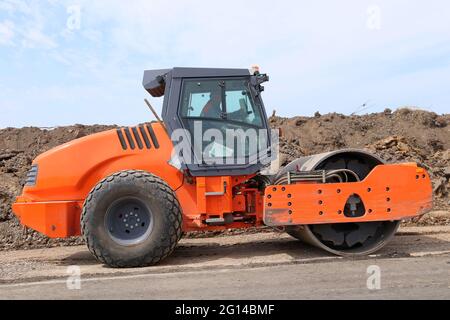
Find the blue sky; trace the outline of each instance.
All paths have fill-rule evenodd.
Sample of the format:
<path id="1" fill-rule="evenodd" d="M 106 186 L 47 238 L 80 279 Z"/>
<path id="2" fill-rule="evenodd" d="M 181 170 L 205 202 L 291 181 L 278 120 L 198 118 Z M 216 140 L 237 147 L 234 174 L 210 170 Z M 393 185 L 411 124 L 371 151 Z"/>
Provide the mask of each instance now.
<path id="1" fill-rule="evenodd" d="M 153 119 L 143 102 L 148 95 L 141 86 L 143 70 L 176 66 L 209 67 L 246 67 L 257 64 L 272 77 L 263 96 L 269 115 L 274 108 L 281 116 L 312 115 L 315 111 L 349 113 L 379 112 L 387 107 L 413 106 L 441 113 L 449 113 L 450 106 L 450 2 L 446 0 L 415 1 L 383 0 L 249 1 L 218 1 L 78 0 L 65 1 L 49 0 L 38 1 L 0 0 L 0 127 L 51 126 L 79 123 L 88 124 L 95 123 L 129 125 Z M 153 104 L 159 109 L 161 100 L 152 99 Z M 367 109 L 359 108 L 366 103 Z"/>

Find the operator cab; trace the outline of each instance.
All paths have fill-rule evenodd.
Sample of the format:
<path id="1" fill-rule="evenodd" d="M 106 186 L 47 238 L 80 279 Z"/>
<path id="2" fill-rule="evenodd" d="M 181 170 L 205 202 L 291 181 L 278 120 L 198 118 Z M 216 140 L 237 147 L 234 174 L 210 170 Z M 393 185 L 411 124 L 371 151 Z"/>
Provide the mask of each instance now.
<path id="1" fill-rule="evenodd" d="M 145 71 L 143 84 L 145 89 L 154 97 L 164 97 L 162 116 L 175 147 L 175 158 L 170 161 L 178 163 L 181 168 L 186 169 L 194 176 L 239 175 L 256 173 L 269 164 L 273 153 L 271 149 L 271 137 L 266 114 L 261 96 L 263 90 L 262 83 L 268 81 L 268 75 L 260 74 L 258 70 L 238 69 L 182 68 L 166 69 Z"/>

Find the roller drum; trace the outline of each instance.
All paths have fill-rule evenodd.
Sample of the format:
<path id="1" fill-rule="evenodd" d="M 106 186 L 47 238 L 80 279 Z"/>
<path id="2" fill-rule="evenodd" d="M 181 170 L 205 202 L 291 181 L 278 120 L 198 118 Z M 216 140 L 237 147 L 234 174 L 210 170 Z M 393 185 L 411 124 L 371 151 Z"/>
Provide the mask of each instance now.
<path id="1" fill-rule="evenodd" d="M 377 222 L 320 224 L 312 225 L 290 226 L 286 228 L 287 233 L 296 238 L 302 241 L 337 255 L 346 256 L 351 256 L 366 255 L 374 252 L 380 249 L 393 237 L 399 226 L 400 221 L 375 221 Z M 273 180 L 273 182 L 289 171 L 303 171 L 322 170 L 347 169 L 351 170 L 357 174 L 360 180 L 364 179 L 374 167 L 384 163 L 380 158 L 365 151 L 353 149 L 341 150 L 304 157 L 296 159 L 280 170 L 280 171 Z"/>

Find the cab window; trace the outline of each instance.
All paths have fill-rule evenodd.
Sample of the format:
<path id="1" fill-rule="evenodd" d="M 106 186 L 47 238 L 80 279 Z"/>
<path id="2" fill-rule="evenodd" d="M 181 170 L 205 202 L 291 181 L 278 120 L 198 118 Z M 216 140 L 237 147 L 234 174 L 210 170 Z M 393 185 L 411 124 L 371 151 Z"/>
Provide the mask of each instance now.
<path id="1" fill-rule="evenodd" d="M 202 151 L 205 158 L 238 158 L 254 156 L 257 144 L 267 145 L 267 138 L 260 137 L 258 129 L 265 129 L 261 111 L 261 105 L 255 102 L 254 94 L 250 87 L 249 79 L 228 79 L 186 80 L 183 82 L 180 111 L 181 120 L 194 139 L 195 127 L 201 124 L 202 134 L 211 129 L 216 129 L 216 132 L 220 132 L 223 138 L 219 141 L 202 141 Z M 237 132 L 240 138 L 244 137 L 242 133 L 250 135 L 244 138 L 244 143 L 232 142 L 234 146 L 230 148 L 230 142 L 225 141 L 229 132 Z"/>
<path id="2" fill-rule="evenodd" d="M 185 81 L 183 89 L 181 115 L 185 118 L 199 118 L 242 123 L 243 126 L 263 127 L 261 113 L 255 102 L 247 79 L 239 79 L 237 80 L 208 80 L 194 81 L 196 80 Z"/>

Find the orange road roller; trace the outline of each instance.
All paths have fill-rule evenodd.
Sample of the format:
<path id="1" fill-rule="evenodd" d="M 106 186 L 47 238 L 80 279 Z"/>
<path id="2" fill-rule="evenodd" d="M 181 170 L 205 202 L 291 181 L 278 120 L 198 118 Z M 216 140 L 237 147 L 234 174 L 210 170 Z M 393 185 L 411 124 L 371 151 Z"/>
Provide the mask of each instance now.
<path id="1" fill-rule="evenodd" d="M 278 131 L 270 129 L 262 99 L 263 85 L 270 78 L 254 67 L 250 69 L 178 68 L 144 71 L 143 86 L 152 97 L 163 97 L 161 119 L 156 115 L 158 121 L 106 131 L 74 140 L 42 154 L 34 160 L 27 176 L 23 192 L 13 205 L 13 211 L 24 225 L 53 238 L 61 238 L 82 235 L 90 251 L 100 262 L 112 267 L 136 267 L 154 265 L 172 253 L 183 232 L 220 230 L 264 226 L 270 226 L 331 253 L 344 256 L 367 255 L 383 247 L 393 236 L 402 220 L 422 215 L 432 209 L 432 189 L 429 175 L 425 169 L 414 163 L 386 164 L 377 156 L 361 150 L 349 149 L 298 158 L 282 168 L 277 167 Z"/>

